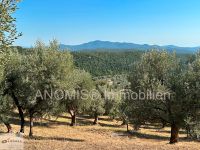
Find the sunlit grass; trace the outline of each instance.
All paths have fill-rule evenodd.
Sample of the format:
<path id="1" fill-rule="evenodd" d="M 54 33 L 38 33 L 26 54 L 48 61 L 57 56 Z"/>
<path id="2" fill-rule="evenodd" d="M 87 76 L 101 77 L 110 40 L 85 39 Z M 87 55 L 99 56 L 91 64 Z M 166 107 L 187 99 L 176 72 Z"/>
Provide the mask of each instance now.
<path id="1" fill-rule="evenodd" d="M 200 143 L 196 142 L 191 142 L 187 141 L 184 137 L 186 137 L 185 133 L 181 131 L 180 135 L 181 139 L 180 143 L 173 145 L 168 144 L 170 133 L 170 129 L 171 128 L 167 127 L 161 130 L 159 126 L 143 126 L 139 131 L 135 132 L 127 133 L 126 130 L 126 126 L 121 126 L 122 122 L 117 120 L 113 120 L 106 116 L 101 116 L 99 120 L 99 125 L 92 125 L 93 119 L 88 116 L 79 116 L 77 119 L 77 126 L 73 127 L 69 126 L 70 122 L 70 117 L 68 114 L 64 114 L 57 118 L 55 117 L 46 118 L 41 120 L 37 120 L 34 124 L 35 125 L 33 129 L 34 133 L 34 137 L 29 139 L 28 135 L 29 131 L 28 124 L 26 124 L 25 133 L 25 150 L 51 150 L 86 149 L 123 149 L 153 149 L 161 149 L 165 150 L 172 149 L 183 149 L 187 150 L 191 149 L 198 150 L 200 145 Z M 14 132 L 18 132 L 20 126 L 16 125 L 12 125 Z M 2 125 L 0 125 L 0 129 L 2 132 L 6 132 L 6 128 Z M 132 130 L 132 126 L 130 124 L 128 129 Z"/>

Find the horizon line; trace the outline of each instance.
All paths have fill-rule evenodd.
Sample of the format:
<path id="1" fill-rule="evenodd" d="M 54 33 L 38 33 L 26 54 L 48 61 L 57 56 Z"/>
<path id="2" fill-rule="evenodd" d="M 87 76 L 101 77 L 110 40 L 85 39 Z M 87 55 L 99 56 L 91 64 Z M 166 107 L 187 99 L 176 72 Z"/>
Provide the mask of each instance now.
<path id="1" fill-rule="evenodd" d="M 75 46 L 89 43 L 94 42 L 109 42 L 113 43 L 128 44 L 132 44 L 141 45 L 156 46 L 164 47 L 167 46 L 172 46 L 184 48 L 200 48 L 200 44 L 197 46 L 183 46 L 176 44 L 178 45 L 174 44 L 154 44 L 142 43 L 138 43 L 126 41 L 120 41 L 104 40 L 91 40 L 91 41 L 76 43 L 78 44 L 66 44 L 63 42 L 59 42 L 59 45 L 71 46 Z M 20 46 L 26 48 L 34 47 L 34 44 L 33 44 L 29 46 L 14 44 L 14 46 Z M 42 41 L 47 45 L 48 45 L 48 42 L 46 42 Z"/>

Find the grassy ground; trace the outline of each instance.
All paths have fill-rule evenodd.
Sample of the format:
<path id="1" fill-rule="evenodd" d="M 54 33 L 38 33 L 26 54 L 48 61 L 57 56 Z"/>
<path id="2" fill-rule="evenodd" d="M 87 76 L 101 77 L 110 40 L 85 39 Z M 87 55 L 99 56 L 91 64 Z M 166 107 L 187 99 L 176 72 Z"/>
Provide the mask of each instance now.
<path id="1" fill-rule="evenodd" d="M 186 140 L 186 136 L 182 130 L 180 137 L 180 143 L 173 145 L 168 144 L 170 133 L 169 128 L 161 129 L 155 126 L 146 126 L 142 127 L 140 131 L 129 134 L 126 131 L 126 126 L 120 126 L 121 122 L 115 120 L 111 121 L 108 117 L 100 117 L 100 124 L 95 126 L 92 125 L 92 120 L 86 117 L 78 117 L 78 126 L 74 127 L 69 127 L 70 117 L 60 116 L 56 121 L 55 118 L 48 119 L 35 123 L 34 132 L 34 138 L 28 138 L 28 126 L 26 127 L 25 132 L 25 150 L 67 150 L 78 149 L 85 150 L 83 149 L 91 150 L 95 149 L 108 150 L 126 149 L 137 150 L 168 150 L 172 149 L 175 150 L 200 150 L 200 143 L 192 141 Z M 12 125 L 15 133 L 19 130 L 19 125 Z M 6 128 L 2 125 L 0 125 L 0 131 L 6 132 Z"/>

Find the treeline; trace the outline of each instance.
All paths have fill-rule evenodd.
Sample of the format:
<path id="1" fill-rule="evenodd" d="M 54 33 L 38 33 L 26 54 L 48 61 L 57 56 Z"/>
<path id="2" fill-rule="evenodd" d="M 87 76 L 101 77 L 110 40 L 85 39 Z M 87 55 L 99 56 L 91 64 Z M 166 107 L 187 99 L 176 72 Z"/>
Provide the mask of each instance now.
<path id="1" fill-rule="evenodd" d="M 138 61 L 141 57 L 144 52 L 145 54 L 145 51 L 130 50 L 123 50 L 116 52 L 113 49 L 112 53 L 105 49 L 106 50 L 92 51 L 86 51 L 88 50 L 77 52 L 72 52 L 72 53 L 74 60 L 75 66 L 76 66 L 85 70 L 90 73 L 91 73 L 92 76 L 102 76 L 109 75 L 124 74 L 128 74 L 132 72 L 133 70 L 134 63 Z M 195 56 L 194 54 L 177 54 L 177 57 L 180 58 L 183 63 L 188 63 L 193 61 Z"/>
<path id="2" fill-rule="evenodd" d="M 131 69 L 132 70 L 134 63 L 135 62 L 139 60 L 143 52 L 139 51 L 135 51 L 133 52 L 129 51 L 123 52 L 106 52 L 106 49 L 105 51 L 97 52 L 98 51 L 94 52 L 90 51 L 91 52 L 72 52 L 72 54 L 74 58 L 74 62 L 76 66 L 85 70 L 89 72 L 94 76 L 99 76 L 110 75 L 121 74 L 130 73 Z"/>

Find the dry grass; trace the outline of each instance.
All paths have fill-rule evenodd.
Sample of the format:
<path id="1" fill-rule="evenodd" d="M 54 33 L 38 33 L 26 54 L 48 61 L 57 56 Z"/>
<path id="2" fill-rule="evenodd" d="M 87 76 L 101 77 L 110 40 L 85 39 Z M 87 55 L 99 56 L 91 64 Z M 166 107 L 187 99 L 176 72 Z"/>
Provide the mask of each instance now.
<path id="1" fill-rule="evenodd" d="M 181 131 L 180 138 L 181 136 L 179 144 L 172 145 L 168 144 L 170 132 L 169 131 L 169 127 L 161 130 L 154 126 L 149 126 L 143 127 L 140 131 L 129 134 L 126 131 L 126 126 L 120 126 L 121 122 L 115 121 L 117 120 L 112 121 L 105 117 L 101 117 L 100 121 L 100 125 L 94 126 L 92 124 L 92 120 L 90 119 L 79 117 L 78 121 L 79 125 L 75 127 L 70 127 L 69 124 L 70 120 L 68 117 L 64 117 L 60 116 L 57 121 L 53 118 L 49 120 L 43 120 L 42 122 L 35 124 L 34 131 L 34 138 L 30 139 L 28 137 L 28 129 L 26 126 L 25 139 L 25 150 L 61 150 L 84 149 L 91 150 L 96 149 L 115 150 L 119 149 L 152 150 L 171 150 L 169 149 L 178 150 L 200 150 L 200 143 L 198 142 L 187 141 L 184 137 L 187 136 Z M 19 125 L 13 125 L 14 132 L 17 132 L 19 129 Z M 6 131 L 5 127 L 1 124 L 0 130 L 4 132 Z"/>

